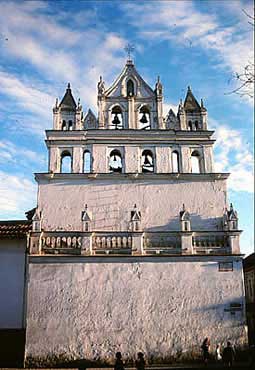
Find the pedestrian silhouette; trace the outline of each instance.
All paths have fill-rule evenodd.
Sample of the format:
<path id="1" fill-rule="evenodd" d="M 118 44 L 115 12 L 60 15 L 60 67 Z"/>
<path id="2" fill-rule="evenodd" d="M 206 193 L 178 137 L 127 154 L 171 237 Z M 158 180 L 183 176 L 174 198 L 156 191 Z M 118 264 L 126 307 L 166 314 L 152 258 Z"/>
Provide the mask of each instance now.
<path id="1" fill-rule="evenodd" d="M 230 341 L 228 341 L 226 346 L 223 351 L 223 361 L 224 365 L 228 367 L 232 367 L 234 359 L 234 350 L 232 346 Z"/>
<path id="2" fill-rule="evenodd" d="M 138 352 L 137 356 L 137 360 L 135 362 L 135 366 L 137 370 L 144 370 L 145 366 L 144 354 L 142 352 Z"/>
<path id="3" fill-rule="evenodd" d="M 220 344 L 217 344 L 215 352 L 215 357 L 217 362 L 222 360 L 222 358 Z"/>
<path id="4" fill-rule="evenodd" d="M 205 364 L 207 364 L 209 360 L 209 355 L 210 345 L 210 341 L 208 337 L 206 337 L 203 342 L 201 347 L 203 354 L 203 359 Z"/>
<path id="5" fill-rule="evenodd" d="M 115 364 L 114 366 L 114 370 L 124 370 L 124 366 L 123 364 L 121 352 L 117 352 L 115 356 L 116 356 Z"/>

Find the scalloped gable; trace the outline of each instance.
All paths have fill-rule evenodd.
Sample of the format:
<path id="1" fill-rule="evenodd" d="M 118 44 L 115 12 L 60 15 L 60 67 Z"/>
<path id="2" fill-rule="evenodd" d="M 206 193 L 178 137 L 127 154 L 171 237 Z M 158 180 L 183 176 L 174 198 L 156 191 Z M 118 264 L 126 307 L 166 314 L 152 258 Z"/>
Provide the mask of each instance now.
<path id="1" fill-rule="evenodd" d="M 143 79 L 140 75 L 135 68 L 134 64 L 130 61 L 127 61 L 127 62 L 124 68 L 121 73 L 114 82 L 105 92 L 105 96 L 108 97 L 120 97 L 123 95 L 122 92 L 123 82 L 124 80 L 128 80 L 128 78 L 131 78 L 132 80 L 137 82 L 138 90 L 138 94 L 136 95 L 143 97 L 154 97 L 155 95 L 153 90 Z"/>

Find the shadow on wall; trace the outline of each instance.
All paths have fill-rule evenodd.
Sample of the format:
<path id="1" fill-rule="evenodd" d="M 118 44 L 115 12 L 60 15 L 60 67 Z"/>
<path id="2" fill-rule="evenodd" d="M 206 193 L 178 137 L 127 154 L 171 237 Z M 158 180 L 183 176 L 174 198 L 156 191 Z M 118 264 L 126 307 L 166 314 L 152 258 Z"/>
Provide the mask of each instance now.
<path id="1" fill-rule="evenodd" d="M 209 230 L 222 231 L 222 217 L 206 218 L 202 218 L 201 216 L 194 213 L 190 213 L 191 227 L 191 231 L 207 231 Z M 180 231 L 181 229 L 180 223 L 179 216 L 176 216 L 176 217 L 172 219 L 166 224 L 161 226 L 157 226 L 149 228 L 145 228 L 147 232 L 154 231 Z"/>

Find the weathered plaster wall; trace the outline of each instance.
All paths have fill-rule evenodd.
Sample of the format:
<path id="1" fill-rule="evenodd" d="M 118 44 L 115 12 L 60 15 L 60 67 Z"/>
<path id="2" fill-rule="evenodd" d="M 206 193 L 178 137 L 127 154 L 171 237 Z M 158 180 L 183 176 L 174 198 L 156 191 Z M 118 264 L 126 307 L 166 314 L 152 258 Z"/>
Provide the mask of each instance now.
<path id="1" fill-rule="evenodd" d="M 182 180 L 132 180 L 127 178 L 121 180 L 113 176 L 113 180 L 84 179 L 66 180 L 51 180 L 50 184 L 39 184 L 39 207 L 43 212 L 42 227 L 46 230 L 82 230 L 81 214 L 86 203 L 93 220 L 91 225 L 93 230 L 124 231 L 128 230 L 130 219 L 130 214 L 135 202 L 142 215 L 141 228 L 151 230 L 180 230 L 179 213 L 184 203 L 191 215 L 192 230 L 216 230 L 221 227 L 222 216 L 226 202 L 226 182 L 222 180 L 214 182 L 191 181 L 187 182 Z"/>
<path id="2" fill-rule="evenodd" d="M 46 262 L 48 257 L 40 258 L 31 258 L 29 272 L 26 353 L 27 363 L 33 364 L 40 359 L 44 365 L 50 364 L 54 358 L 99 360 L 113 362 L 115 351 L 121 351 L 126 359 L 134 358 L 138 351 L 144 352 L 147 358 L 168 361 L 172 358 L 186 357 L 194 357 L 200 354 L 201 341 L 207 336 L 211 337 L 212 352 L 216 343 L 222 343 L 230 340 L 237 346 L 242 346 L 247 340 L 245 329 L 243 276 L 241 259 L 234 259 L 234 270 L 230 272 L 219 272 L 217 258 L 191 259 L 179 258 L 104 258 L 76 259 L 76 263 L 60 263 L 53 257 Z M 233 315 L 227 311 L 232 303 L 241 303 L 242 309 Z M 233 257 L 224 257 L 229 261 Z"/>
<path id="3" fill-rule="evenodd" d="M 16 239 L 1 239 L 0 242 L 0 315 L 0 329 L 18 329 L 23 328 L 23 312 L 24 296 L 25 274 L 25 261 L 26 239 L 22 240 Z"/>

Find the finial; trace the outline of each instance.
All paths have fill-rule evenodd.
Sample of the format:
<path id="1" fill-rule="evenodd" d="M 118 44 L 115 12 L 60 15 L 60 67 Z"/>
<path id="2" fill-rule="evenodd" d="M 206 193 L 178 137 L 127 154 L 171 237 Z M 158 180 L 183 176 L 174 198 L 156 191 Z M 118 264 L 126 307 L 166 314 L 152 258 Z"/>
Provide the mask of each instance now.
<path id="1" fill-rule="evenodd" d="M 192 87 L 188 86 L 188 91 L 191 92 L 191 88 Z"/>
<path id="2" fill-rule="evenodd" d="M 70 81 L 67 86 L 67 89 L 71 89 Z"/>
<path id="3" fill-rule="evenodd" d="M 180 106 L 182 106 L 182 99 L 180 99 Z"/>
<path id="4" fill-rule="evenodd" d="M 55 105 L 56 109 L 58 106 L 58 98 L 56 98 Z"/>
<path id="5" fill-rule="evenodd" d="M 80 98 L 78 98 L 78 108 L 80 105 Z"/>
<path id="6" fill-rule="evenodd" d="M 159 84 L 160 80 L 160 76 L 157 77 L 157 81 Z"/>
<path id="7" fill-rule="evenodd" d="M 185 204 L 183 202 L 183 210 L 185 213 Z"/>
<path id="8" fill-rule="evenodd" d="M 234 204 L 230 203 L 230 211 L 233 211 L 233 205 Z"/>
<path id="9" fill-rule="evenodd" d="M 137 206 L 138 205 L 134 204 L 134 208 L 137 208 Z"/>
<path id="10" fill-rule="evenodd" d="M 102 76 L 100 74 L 100 82 L 102 82 Z"/>
<path id="11" fill-rule="evenodd" d="M 202 97 L 201 100 L 201 108 L 204 108 L 203 101 Z"/>

